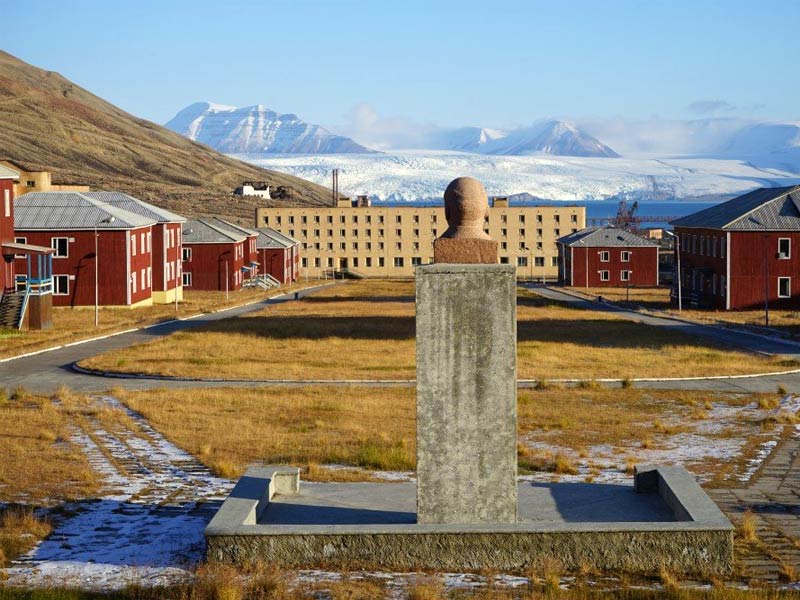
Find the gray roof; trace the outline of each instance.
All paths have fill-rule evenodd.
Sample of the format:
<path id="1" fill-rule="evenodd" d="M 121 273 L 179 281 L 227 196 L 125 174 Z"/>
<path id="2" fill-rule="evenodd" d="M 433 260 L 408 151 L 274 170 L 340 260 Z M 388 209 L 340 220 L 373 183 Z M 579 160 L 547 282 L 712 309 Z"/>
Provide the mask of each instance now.
<path id="1" fill-rule="evenodd" d="M 673 226 L 693 228 L 705 228 L 731 230 L 800 230 L 800 185 L 777 188 L 761 188 L 728 201 L 672 221 Z"/>
<path id="2" fill-rule="evenodd" d="M 19 179 L 20 173 L 10 168 L 0 164 L 0 178 L 5 179 Z"/>
<path id="3" fill-rule="evenodd" d="M 568 235 L 559 238 L 557 242 L 566 246 L 587 247 L 657 247 L 657 243 L 620 228 L 610 227 L 589 227 Z"/>
<path id="4" fill-rule="evenodd" d="M 258 228 L 254 231 L 259 235 L 256 241 L 257 249 L 266 248 L 289 248 L 299 243 L 298 241 L 275 230 L 267 227 Z"/>
<path id="5" fill-rule="evenodd" d="M 79 230 L 92 229 L 96 226 L 100 229 L 114 230 L 136 228 L 155 224 L 153 219 L 136 214 L 77 192 L 31 192 L 16 198 L 14 202 L 14 216 L 15 230 Z M 115 218 L 110 224 L 100 222 L 111 217 Z"/>
<path id="6" fill-rule="evenodd" d="M 183 244 L 208 243 L 231 243 L 243 241 L 247 236 L 232 228 L 224 227 L 217 223 L 212 222 L 210 219 L 187 220 L 183 228 Z"/>
<path id="7" fill-rule="evenodd" d="M 119 192 L 99 191 L 97 192 L 84 192 L 83 195 L 112 205 L 138 215 L 149 218 L 161 223 L 182 223 L 186 221 L 186 218 L 138 199 L 127 194 Z"/>
<path id="8" fill-rule="evenodd" d="M 218 217 L 208 217 L 205 221 L 219 226 L 225 229 L 238 232 L 247 236 L 252 236 L 257 235 L 257 231 L 240 226 Z"/>

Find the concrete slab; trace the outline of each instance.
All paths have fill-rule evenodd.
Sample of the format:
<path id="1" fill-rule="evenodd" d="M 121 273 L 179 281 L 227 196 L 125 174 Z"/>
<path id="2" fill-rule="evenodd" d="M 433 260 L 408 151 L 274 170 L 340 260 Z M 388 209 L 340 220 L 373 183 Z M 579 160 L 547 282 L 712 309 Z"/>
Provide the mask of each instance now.
<path id="1" fill-rule="evenodd" d="M 288 566 L 326 566 L 454 570 L 488 568 L 520 572 L 545 557 L 557 557 L 568 570 L 591 566 L 600 570 L 655 574 L 663 566 L 675 572 L 689 574 L 730 573 L 733 563 L 733 526 L 683 467 L 651 467 L 637 471 L 634 486 L 598 484 L 547 484 L 520 482 L 518 488 L 520 522 L 512 524 L 417 524 L 415 483 L 304 483 L 295 494 L 293 486 L 283 486 L 289 493 L 269 493 L 277 487 L 271 479 L 293 476 L 284 468 L 252 468 L 241 480 L 206 530 L 209 559 L 242 564 L 257 559 Z"/>

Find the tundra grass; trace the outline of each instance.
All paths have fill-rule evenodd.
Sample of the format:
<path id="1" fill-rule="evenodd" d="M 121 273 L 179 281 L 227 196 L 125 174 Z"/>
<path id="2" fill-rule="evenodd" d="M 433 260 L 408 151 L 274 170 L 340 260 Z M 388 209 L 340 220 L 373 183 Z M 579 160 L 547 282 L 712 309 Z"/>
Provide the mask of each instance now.
<path id="1" fill-rule="evenodd" d="M 414 290 L 412 282 L 362 281 L 326 288 L 303 300 L 270 307 L 264 310 L 177 333 L 146 344 L 103 354 L 83 361 L 82 366 L 108 371 L 173 376 L 202 377 L 212 376 L 225 379 L 413 379 L 415 375 L 415 345 Z M 526 379 L 576 378 L 581 379 L 735 375 L 800 368 L 800 363 L 746 353 L 665 329 L 624 320 L 610 312 L 585 311 L 543 299 L 526 290 L 518 291 L 518 377 Z"/>
<path id="2" fill-rule="evenodd" d="M 341 480 L 372 479 L 371 470 L 408 471 L 415 469 L 415 391 L 411 388 L 381 388 L 308 386 L 293 388 L 151 390 L 131 392 L 115 391 L 124 403 L 142 415 L 167 438 L 200 459 L 218 475 L 238 478 L 250 464 L 288 464 L 305 467 L 304 480 Z M 757 406 L 759 395 L 631 389 L 549 389 L 520 391 L 518 401 L 519 464 L 523 472 L 549 471 L 565 474 L 574 473 L 573 456 L 586 458 L 591 446 L 604 445 L 630 454 L 632 461 L 641 446 L 657 447 L 690 428 L 697 406 L 723 403 L 729 407 Z M 564 448 L 563 454 L 530 451 L 528 439 L 545 439 L 551 448 Z M 744 438 L 761 430 L 761 420 L 740 423 L 735 434 Z M 723 461 L 732 470 L 735 462 L 747 460 L 750 454 L 738 458 L 728 457 Z M 352 467 L 358 471 L 324 469 L 324 464 Z M 718 436 L 735 435 L 727 431 L 708 435 L 709 444 Z M 703 465 L 713 472 L 715 466 Z"/>

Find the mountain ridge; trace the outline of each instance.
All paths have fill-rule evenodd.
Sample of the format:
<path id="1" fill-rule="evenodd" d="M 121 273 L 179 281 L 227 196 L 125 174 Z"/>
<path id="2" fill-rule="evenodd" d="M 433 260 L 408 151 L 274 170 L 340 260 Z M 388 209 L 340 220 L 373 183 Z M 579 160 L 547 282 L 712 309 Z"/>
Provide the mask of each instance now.
<path id="1" fill-rule="evenodd" d="M 3 105 L 3 126 L 0 130 L 0 156 L 52 171 L 54 180 L 89 185 L 93 188 L 127 192 L 154 204 L 189 216 L 215 214 L 226 215 L 242 222 L 252 222 L 253 200 L 232 198 L 231 191 L 245 180 L 267 181 L 272 186 L 293 189 L 295 203 L 313 205 L 329 202 L 330 193 L 328 189 L 289 175 L 256 167 L 228 157 L 155 124 L 130 114 L 79 86 L 58 73 L 34 66 L 0 50 L 0 101 Z"/>
<path id="2" fill-rule="evenodd" d="M 205 144 L 220 152 L 231 154 L 319 154 L 346 153 L 370 153 L 375 152 L 344 136 L 333 134 L 321 126 L 305 122 L 293 113 L 279 114 L 262 104 L 240 107 L 235 107 L 206 101 L 194 103 L 184 108 L 165 124 L 167 128 L 191 140 Z"/>

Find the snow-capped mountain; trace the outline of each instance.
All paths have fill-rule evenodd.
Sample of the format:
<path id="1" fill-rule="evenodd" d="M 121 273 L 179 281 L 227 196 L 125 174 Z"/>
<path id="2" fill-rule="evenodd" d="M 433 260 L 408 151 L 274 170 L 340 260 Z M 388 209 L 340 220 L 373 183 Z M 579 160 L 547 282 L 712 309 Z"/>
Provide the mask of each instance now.
<path id="1" fill-rule="evenodd" d="M 271 154 L 275 153 L 294 154 L 369 153 L 373 151 L 344 136 L 333 134 L 320 126 L 304 122 L 295 114 L 278 114 L 262 105 L 235 107 L 200 101 L 185 108 L 164 125 L 169 129 L 221 152 L 230 153 Z"/>
<path id="2" fill-rule="evenodd" d="M 766 122 L 747 125 L 736 132 L 718 148 L 717 154 L 726 157 L 736 157 L 745 160 L 749 163 L 761 167 L 774 167 L 800 173 L 800 122 L 786 122 Z"/>
<path id="3" fill-rule="evenodd" d="M 619 157 L 617 153 L 609 147 L 573 124 L 556 120 L 549 120 L 537 123 L 529 127 L 508 131 L 475 127 L 466 127 L 435 132 L 425 145 L 425 149 L 437 149 L 497 155 L 522 156 L 545 154 L 560 156 L 603 157 Z"/>

